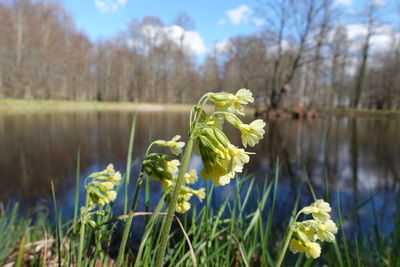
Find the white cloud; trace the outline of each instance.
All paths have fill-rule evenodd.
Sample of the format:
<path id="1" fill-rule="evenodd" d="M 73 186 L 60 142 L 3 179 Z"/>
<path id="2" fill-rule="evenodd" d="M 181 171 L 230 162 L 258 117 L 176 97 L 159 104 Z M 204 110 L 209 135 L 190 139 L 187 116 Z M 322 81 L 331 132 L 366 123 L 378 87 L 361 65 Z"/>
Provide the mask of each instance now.
<path id="1" fill-rule="evenodd" d="M 341 5 L 350 5 L 352 4 L 352 0 L 334 0 L 334 3 Z"/>
<path id="2" fill-rule="evenodd" d="M 233 9 L 227 10 L 227 12 L 226 13 L 229 18 L 231 23 L 234 24 L 239 24 L 239 23 L 247 21 L 247 17 L 252 13 L 250 8 L 246 5 L 242 5 L 238 7 Z"/>
<path id="3" fill-rule="evenodd" d="M 373 0 L 373 4 L 377 5 L 378 6 L 382 6 L 386 4 L 386 0 Z"/>
<path id="4" fill-rule="evenodd" d="M 218 22 L 219 25 L 225 25 L 227 23 L 226 19 L 220 19 Z"/>
<path id="5" fill-rule="evenodd" d="M 282 51 L 289 51 L 292 47 L 290 43 L 286 40 L 282 40 L 281 43 L 281 47 Z M 274 53 L 278 52 L 279 46 L 278 44 L 274 45 L 273 45 L 269 47 L 269 51 L 272 53 Z"/>
<path id="6" fill-rule="evenodd" d="M 266 21 L 260 18 L 255 17 L 251 17 L 254 13 L 252 9 L 246 5 L 240 5 L 239 7 L 232 9 L 226 10 L 226 14 L 230 23 L 236 25 L 240 24 L 241 23 L 250 23 L 257 27 L 263 26 L 266 22 Z M 223 18 L 218 21 L 218 25 L 223 25 L 227 23 L 227 19 Z"/>
<path id="7" fill-rule="evenodd" d="M 186 30 L 178 25 L 174 25 L 165 27 L 154 26 L 150 25 L 146 25 L 142 27 L 141 32 L 142 35 L 152 41 L 154 45 L 162 44 L 160 43 L 165 40 L 169 40 L 173 42 L 178 45 L 182 43 L 185 50 L 190 53 L 196 55 L 202 55 L 206 53 L 207 49 L 201 36 L 198 32 Z M 143 46 L 143 43 L 133 40 L 128 40 L 126 44 L 130 47 L 139 47 Z"/>
<path id="8" fill-rule="evenodd" d="M 361 51 L 363 43 L 368 32 L 367 25 L 363 24 L 350 24 L 345 26 L 344 26 L 347 32 L 347 37 L 350 43 L 349 49 L 350 55 L 347 64 L 346 71 L 349 75 L 353 75 L 357 70 L 359 58 L 357 55 Z M 370 51 L 371 56 L 380 52 L 390 49 L 393 44 L 393 40 L 400 40 L 400 34 L 393 32 L 390 27 L 386 25 L 383 25 L 376 28 L 370 40 Z M 329 35 L 330 41 L 334 37 L 334 32 L 332 31 Z M 372 65 L 377 64 L 371 59 L 370 64 Z"/>
<path id="9" fill-rule="evenodd" d="M 345 27 L 347 31 L 347 35 L 350 40 L 353 40 L 358 39 L 365 36 L 367 33 L 367 29 L 366 25 L 362 24 L 348 24 L 350 25 L 346 25 Z"/>
<path id="10" fill-rule="evenodd" d="M 229 48 L 231 44 L 229 41 L 220 41 L 222 42 L 218 42 L 213 45 L 213 49 L 218 53 L 224 53 L 228 52 Z"/>
<path id="11" fill-rule="evenodd" d="M 105 14 L 110 13 L 114 13 L 121 8 L 125 7 L 127 0 L 94 0 L 94 3 L 96 7 L 101 13 Z"/>
<path id="12" fill-rule="evenodd" d="M 253 24 L 258 27 L 263 26 L 266 22 L 265 20 L 258 18 L 253 18 L 252 21 Z"/>
<path id="13" fill-rule="evenodd" d="M 393 37 L 393 33 L 389 26 L 382 25 L 384 26 L 376 27 L 374 35 L 371 36 L 370 42 L 371 52 L 373 53 L 388 49 L 390 48 Z M 352 43 L 350 50 L 354 51 L 358 51 L 360 49 L 360 45 L 363 40 L 367 34 L 368 30 L 367 25 L 363 24 L 351 24 L 346 26 L 348 38 Z"/>
<path id="14" fill-rule="evenodd" d="M 183 36 L 183 45 L 188 51 L 197 55 L 203 54 L 206 53 L 206 46 L 205 46 L 202 38 L 198 32 L 194 31 L 188 31 L 177 25 L 175 25 L 168 27 L 164 27 L 164 30 L 169 38 L 176 43 L 179 44 L 182 36 Z"/>

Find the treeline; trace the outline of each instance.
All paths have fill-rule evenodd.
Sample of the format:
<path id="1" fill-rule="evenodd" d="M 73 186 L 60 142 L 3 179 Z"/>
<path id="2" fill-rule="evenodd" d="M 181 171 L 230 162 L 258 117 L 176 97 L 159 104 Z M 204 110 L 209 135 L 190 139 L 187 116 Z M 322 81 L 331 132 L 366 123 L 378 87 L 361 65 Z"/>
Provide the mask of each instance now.
<path id="1" fill-rule="evenodd" d="M 72 18 L 57 1 L 9 0 L 0 0 L 0 98 L 53 99 L 152 102 L 191 102 L 207 91 L 223 90 L 233 91 L 243 87 L 249 88 L 255 93 L 257 105 L 275 108 L 299 106 L 306 107 L 356 107 L 386 109 L 400 109 L 400 25 L 384 24 L 380 22 L 384 10 L 377 1 L 370 0 L 358 13 L 359 20 L 353 23 L 362 28 L 363 33 L 356 37 L 340 15 L 341 11 L 331 0 L 271 0 L 259 1 L 259 6 L 254 15 L 265 22 L 261 30 L 250 35 L 233 37 L 222 46 L 216 46 L 208 52 L 204 62 L 199 63 L 184 42 L 193 28 L 193 19 L 181 13 L 173 23 L 180 34 L 177 38 L 164 29 L 168 28 L 158 17 L 146 17 L 142 19 L 132 19 L 126 30 L 111 38 L 92 41 L 76 28 Z M 374 49 L 374 38 L 385 30 L 390 39 L 383 49 Z"/>

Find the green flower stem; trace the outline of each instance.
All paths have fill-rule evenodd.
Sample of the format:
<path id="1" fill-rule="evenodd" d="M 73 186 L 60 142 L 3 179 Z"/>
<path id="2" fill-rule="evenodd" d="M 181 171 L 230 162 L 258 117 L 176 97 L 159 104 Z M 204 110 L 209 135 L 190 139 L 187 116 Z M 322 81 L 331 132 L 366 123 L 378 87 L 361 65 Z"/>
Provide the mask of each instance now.
<path id="1" fill-rule="evenodd" d="M 81 267 L 82 261 L 83 252 L 84 246 L 85 225 L 86 224 L 81 221 L 80 235 L 79 244 L 78 254 L 77 263 L 77 267 Z M 89 198 L 88 194 L 86 194 L 85 201 L 85 207 L 88 207 L 89 203 Z M 81 214 L 81 218 L 82 220 L 82 216 Z"/>
<path id="2" fill-rule="evenodd" d="M 280 253 L 279 259 L 278 260 L 275 266 L 276 267 L 280 267 L 282 263 L 291 239 L 291 237 L 293 233 L 293 227 L 291 227 L 289 231 L 285 240 L 284 246 L 283 247 Z"/>
<path id="3" fill-rule="evenodd" d="M 128 238 L 134 215 L 134 211 L 135 211 L 138 198 L 141 186 L 143 182 L 143 178 L 145 173 L 142 165 L 140 173 L 138 178 L 134 195 L 131 205 L 128 218 L 126 222 L 121 242 L 118 254 L 116 266 L 118 267 L 122 266 L 123 263 L 125 250 Z M 154 142 L 149 145 L 149 146 L 146 151 L 145 158 L 147 157 L 149 153 L 151 148 L 154 144 Z"/>
<path id="4" fill-rule="evenodd" d="M 184 176 L 188 166 L 191 154 L 193 147 L 193 142 L 196 136 L 196 131 L 197 125 L 200 119 L 202 110 L 204 106 L 208 100 L 210 93 L 207 93 L 201 98 L 196 106 L 194 106 L 194 110 L 195 114 L 193 119 L 190 123 L 189 132 L 189 137 L 183 157 L 181 166 L 171 200 L 168 206 L 167 216 L 166 216 L 161 232 L 161 237 L 160 246 L 157 254 L 156 263 L 156 267 L 162 267 L 163 263 L 167 246 L 169 233 L 171 228 L 173 218 L 181 187 L 184 182 Z"/>
<path id="5" fill-rule="evenodd" d="M 81 224 L 80 233 L 79 248 L 77 262 L 77 267 L 81 267 L 82 265 L 82 260 L 83 252 L 84 240 L 85 224 L 83 223 Z"/>
<path id="6" fill-rule="evenodd" d="M 156 267 L 161 267 L 163 264 L 169 234 L 171 227 L 172 221 L 181 187 L 184 182 L 184 176 L 187 169 L 192 150 L 193 146 L 193 139 L 191 136 L 187 144 L 184 156 L 183 157 L 183 162 L 179 172 L 178 177 L 175 188 L 173 193 L 172 198 L 168 206 L 168 210 L 166 218 L 162 228 L 160 245 L 157 256 L 156 263 Z"/>
<path id="7" fill-rule="evenodd" d="M 297 220 L 297 219 L 301 212 L 299 212 L 295 217 L 290 226 L 290 228 L 285 240 L 285 242 L 280 253 L 279 258 L 275 266 L 276 267 L 280 267 L 282 263 L 288 247 L 294 230 L 294 225 Z"/>

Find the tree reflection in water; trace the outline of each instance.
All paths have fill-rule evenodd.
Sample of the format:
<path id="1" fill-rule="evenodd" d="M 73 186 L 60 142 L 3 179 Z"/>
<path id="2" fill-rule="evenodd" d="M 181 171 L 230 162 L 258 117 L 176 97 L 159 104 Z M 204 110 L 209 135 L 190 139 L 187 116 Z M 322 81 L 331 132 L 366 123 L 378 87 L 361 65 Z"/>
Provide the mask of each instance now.
<path id="1" fill-rule="evenodd" d="M 273 178 L 278 157 L 281 169 L 280 182 L 278 190 L 277 222 L 286 217 L 292 207 L 294 196 L 299 189 L 302 193 L 301 205 L 311 202 L 311 195 L 305 183 L 301 186 L 305 173 L 310 179 L 311 183 L 320 197 L 328 194 L 334 207 L 337 200 L 336 190 L 339 190 L 345 216 L 349 215 L 357 205 L 372 197 L 368 203 L 352 215 L 346 226 L 351 230 L 363 231 L 376 221 L 383 231 L 389 231 L 393 223 L 394 203 L 399 186 L 400 132 L 400 121 L 391 119 L 378 119 L 335 117 L 327 117 L 309 121 L 269 121 L 266 137 L 255 149 L 256 154 L 247 166 L 247 172 L 256 174 L 256 185 L 261 186 Z M 114 163 L 116 169 L 125 172 L 125 164 L 128 145 L 130 127 L 134 114 L 130 112 L 106 112 L 85 112 L 30 114 L 16 114 L 0 115 L 0 168 L 2 177 L 0 181 L 0 201 L 20 201 L 23 207 L 28 208 L 50 202 L 50 180 L 54 181 L 58 197 L 67 212 L 72 211 L 76 155 L 79 145 L 81 150 L 81 161 L 82 179 L 89 173 L 103 168 L 110 162 Z M 188 112 L 140 112 L 138 115 L 134 148 L 134 161 L 138 163 L 150 140 L 159 139 L 167 139 L 186 132 Z M 231 194 L 233 189 L 228 186 L 217 190 L 215 205 Z M 156 203 L 160 189 L 157 184 L 151 183 L 152 203 Z M 236 131 L 232 131 L 231 137 L 234 143 L 239 144 L 241 138 Z M 192 167 L 201 168 L 201 161 L 194 156 L 191 162 Z M 138 165 L 134 165 L 131 182 L 135 183 Z M 144 203 L 139 203 L 139 209 L 144 207 Z M 121 206 L 122 202 L 117 201 L 116 206 Z"/>

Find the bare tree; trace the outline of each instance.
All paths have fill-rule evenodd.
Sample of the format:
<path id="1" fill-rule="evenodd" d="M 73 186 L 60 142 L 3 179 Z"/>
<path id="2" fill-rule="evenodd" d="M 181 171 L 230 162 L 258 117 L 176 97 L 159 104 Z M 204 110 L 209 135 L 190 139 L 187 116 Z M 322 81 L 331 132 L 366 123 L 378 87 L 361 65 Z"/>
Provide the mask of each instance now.
<path id="1" fill-rule="evenodd" d="M 333 34 L 332 40 L 330 44 L 330 57 L 331 59 L 330 78 L 331 76 L 330 83 L 331 90 L 329 94 L 329 103 L 334 106 L 335 105 L 339 106 L 343 104 L 343 97 L 345 92 L 346 80 L 346 69 L 348 58 L 349 41 L 348 41 L 346 28 L 339 24 L 334 31 Z"/>
<path id="2" fill-rule="evenodd" d="M 282 0 L 284 1 L 265 1 L 261 2 L 260 14 L 264 17 L 267 22 L 267 29 L 276 36 L 275 41 L 275 45 L 277 49 L 274 62 L 273 72 L 270 89 L 270 98 L 269 102 L 272 109 L 278 108 L 281 104 L 283 97 L 288 91 L 294 78 L 297 72 L 305 62 L 305 57 L 314 45 L 311 38 L 320 24 L 323 17 L 324 19 L 324 8 L 323 1 L 310 0 L 304 1 Z M 285 72 L 282 69 L 282 62 L 284 59 L 284 45 L 290 43 L 292 47 L 291 59 Z"/>
<path id="3" fill-rule="evenodd" d="M 367 66 L 367 62 L 369 55 L 370 46 L 370 42 L 371 38 L 375 33 L 378 23 L 377 13 L 379 5 L 374 0 L 370 0 L 367 5 L 366 10 L 362 13 L 365 13 L 366 21 L 367 32 L 364 39 L 361 51 L 361 57 L 356 79 L 355 86 L 355 94 L 353 99 L 352 106 L 356 108 L 360 108 L 362 103 L 361 101 L 363 92 L 365 87 Z"/>
<path id="4" fill-rule="evenodd" d="M 187 31 L 193 30 L 195 26 L 194 20 L 190 17 L 184 12 L 180 12 L 175 20 L 175 25 L 179 26 L 181 31 L 179 43 L 179 48 L 175 52 L 175 69 L 174 80 L 175 94 L 175 98 L 177 102 L 183 102 L 183 95 L 185 90 L 189 85 L 185 73 L 187 62 L 186 62 L 188 57 L 184 45 L 185 38 L 187 37 Z"/>

